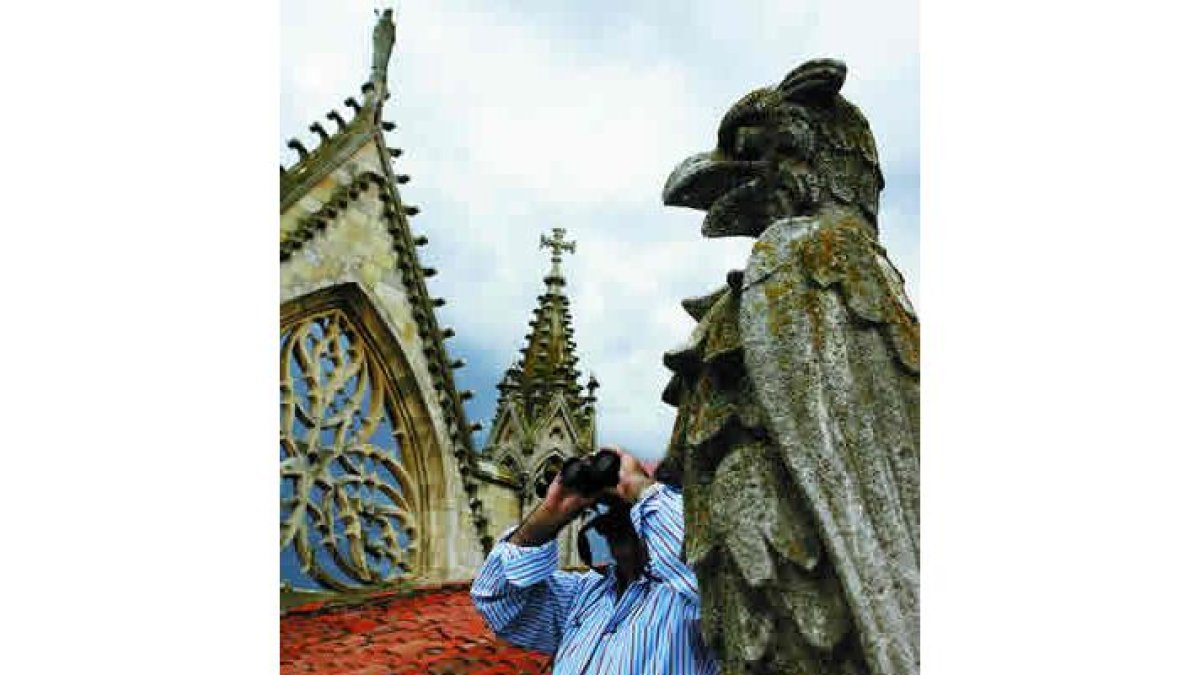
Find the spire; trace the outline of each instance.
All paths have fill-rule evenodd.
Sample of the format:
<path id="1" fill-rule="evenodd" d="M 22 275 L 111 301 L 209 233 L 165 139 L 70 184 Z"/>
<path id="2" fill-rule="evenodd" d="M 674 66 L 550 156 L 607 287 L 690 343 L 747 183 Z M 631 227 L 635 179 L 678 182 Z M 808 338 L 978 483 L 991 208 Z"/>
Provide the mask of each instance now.
<path id="1" fill-rule="evenodd" d="M 552 237 L 542 234 L 539 247 L 551 249 L 551 267 L 544 279 L 546 290 L 538 299 L 539 305 L 535 311 L 521 365 L 522 381 L 525 389 L 534 389 L 533 394 L 548 393 L 548 388 L 563 387 L 577 395 L 580 389 L 577 380 L 579 373 L 573 368 L 578 360 L 574 355 L 573 330 L 570 325 L 569 301 L 564 292 L 566 281 L 561 268 L 563 251 L 575 253 L 575 242 L 565 241 L 565 228 L 552 228 Z"/>
<path id="2" fill-rule="evenodd" d="M 580 375 L 568 298 L 564 291 L 567 282 L 562 269 L 563 252 L 574 253 L 576 243 L 565 239 L 565 228 L 552 228 L 551 236 L 541 235 L 539 248 L 549 248 L 551 253 L 551 266 L 544 279 L 546 292 L 538 296 L 525 346 L 520 350 L 522 356 L 506 372 L 502 380 L 497 386 L 501 393 L 498 415 L 506 402 L 520 400 L 527 420 L 536 421 L 557 393 L 562 393 L 578 428 L 587 427 L 583 423 L 594 400 L 591 388 L 586 396 L 578 380 Z"/>

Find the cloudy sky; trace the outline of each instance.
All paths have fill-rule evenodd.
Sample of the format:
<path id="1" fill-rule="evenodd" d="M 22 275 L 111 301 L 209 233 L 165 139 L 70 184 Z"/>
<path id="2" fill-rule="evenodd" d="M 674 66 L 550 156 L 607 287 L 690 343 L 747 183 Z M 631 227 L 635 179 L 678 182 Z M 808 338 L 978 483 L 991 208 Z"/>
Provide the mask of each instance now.
<path id="1" fill-rule="evenodd" d="M 287 166 L 296 160 L 285 139 L 296 136 L 313 146 L 307 127 L 358 89 L 368 76 L 375 7 L 397 7 L 397 39 L 389 79 L 393 95 L 384 116 L 399 124 L 390 141 L 406 152 L 394 165 L 413 180 L 401 190 L 405 201 L 422 207 L 413 229 L 431 240 L 422 250 L 423 263 L 439 268 L 430 291 L 449 300 L 439 319 L 458 333 L 448 346 L 470 364 L 459 372 L 459 386 L 477 391 L 467 413 L 489 426 L 501 371 L 515 359 L 549 264 L 547 252 L 538 248 L 539 235 L 561 225 L 579 246 L 565 263 L 583 375 L 591 371 L 598 377 L 600 441 L 621 444 L 646 459 L 662 455 L 674 412 L 658 399 L 668 378 L 660 355 L 684 340 L 693 325 L 678 301 L 716 289 L 729 269 L 743 267 L 752 240 L 707 240 L 698 235 L 703 213 L 661 206 L 660 187 L 678 160 L 714 146 L 717 123 L 730 104 L 755 87 L 776 84 L 790 69 L 811 57 L 843 58 L 850 70 L 842 93 L 865 112 L 875 132 L 887 185 L 882 197 L 881 236 L 919 308 L 919 73 L 915 0 L 884 2 L 841 0 L 706 2 L 469 1 L 291 0 L 282 4 L 280 159 Z"/>

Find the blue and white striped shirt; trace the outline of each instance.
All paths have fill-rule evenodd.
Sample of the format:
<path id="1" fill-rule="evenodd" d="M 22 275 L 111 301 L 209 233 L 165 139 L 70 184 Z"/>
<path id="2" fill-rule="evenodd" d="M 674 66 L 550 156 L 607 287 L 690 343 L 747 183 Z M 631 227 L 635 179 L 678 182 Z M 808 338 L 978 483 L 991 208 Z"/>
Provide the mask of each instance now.
<path id="1" fill-rule="evenodd" d="M 507 541 L 512 527 L 490 553 L 470 589 L 475 605 L 497 635 L 518 646 L 555 655 L 554 675 L 715 675 L 719 667 L 711 651 L 702 642 L 700 627 L 700 604 L 696 576 L 682 559 L 683 526 L 682 497 L 677 491 L 657 483 L 645 490 L 630 512 L 635 531 L 647 544 L 650 559 L 647 572 L 617 597 L 615 567 L 611 565 L 606 574 L 557 571 L 558 553 L 556 539 L 537 547 L 520 547 Z"/>

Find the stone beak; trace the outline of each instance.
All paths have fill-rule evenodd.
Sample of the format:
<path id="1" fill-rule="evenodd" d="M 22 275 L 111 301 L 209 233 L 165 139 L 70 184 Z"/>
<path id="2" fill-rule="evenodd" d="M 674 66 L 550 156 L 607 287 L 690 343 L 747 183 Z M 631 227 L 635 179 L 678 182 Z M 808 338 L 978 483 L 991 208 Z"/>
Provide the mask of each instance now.
<path id="1" fill-rule="evenodd" d="M 672 171 L 664 187 L 662 197 L 665 205 L 707 210 L 722 196 L 762 175 L 763 163 L 730 160 L 721 158 L 718 152 L 707 152 L 694 155 L 684 160 Z"/>

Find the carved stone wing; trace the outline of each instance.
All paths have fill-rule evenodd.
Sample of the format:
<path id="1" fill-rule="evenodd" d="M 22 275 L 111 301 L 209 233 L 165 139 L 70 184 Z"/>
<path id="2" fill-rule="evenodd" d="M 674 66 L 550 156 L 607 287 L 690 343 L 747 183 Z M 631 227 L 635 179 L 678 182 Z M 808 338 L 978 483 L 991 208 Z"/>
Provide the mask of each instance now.
<path id="1" fill-rule="evenodd" d="M 737 459 L 735 484 L 745 482 L 769 512 L 765 524 L 799 509 L 812 517 L 823 551 L 832 563 L 851 614 L 867 666 L 874 675 L 917 675 L 919 664 L 919 327 L 898 275 L 864 222 L 851 217 L 839 223 L 792 217 L 772 224 L 754 245 L 740 296 L 739 321 L 745 366 L 755 398 L 765 415 L 771 445 L 778 449 L 778 463 L 761 463 L 747 450 Z M 752 580 L 764 573 L 739 561 L 744 579 Z M 796 612 L 804 611 L 804 598 L 795 599 Z M 724 495 L 714 488 L 714 501 Z"/>
<path id="2" fill-rule="evenodd" d="M 783 454 L 768 433 L 764 411 L 756 401 L 745 369 L 739 323 L 741 275 L 733 273 L 729 287 L 683 304 L 699 324 L 686 345 L 666 355 L 666 365 L 675 373 L 663 399 L 679 409 L 668 455 L 663 464 L 682 477 L 686 527 L 685 554 L 696 572 L 702 594 L 702 629 L 706 643 L 718 653 L 725 675 L 795 673 L 807 675 L 853 675 L 866 672 L 840 582 L 821 542 L 815 521 L 784 466 Z"/>

